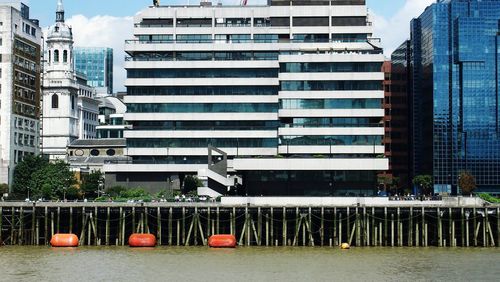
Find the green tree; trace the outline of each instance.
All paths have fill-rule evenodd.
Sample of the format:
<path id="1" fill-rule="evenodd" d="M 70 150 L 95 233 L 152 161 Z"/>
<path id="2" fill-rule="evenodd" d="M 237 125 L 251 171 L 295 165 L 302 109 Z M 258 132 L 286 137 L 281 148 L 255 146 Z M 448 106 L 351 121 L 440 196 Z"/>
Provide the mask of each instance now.
<path id="1" fill-rule="evenodd" d="M 110 187 L 105 190 L 105 193 L 109 196 L 114 198 L 115 197 L 119 197 L 123 191 L 127 190 L 127 188 L 122 186 L 112 186 L 114 187 Z"/>
<path id="2" fill-rule="evenodd" d="M 32 182 L 33 184 L 31 188 L 34 196 L 37 197 L 43 197 L 49 199 L 61 199 L 65 197 L 68 190 L 73 188 L 77 183 L 73 173 L 70 169 L 69 164 L 58 159 L 57 161 L 49 163 L 32 174 Z"/>
<path id="3" fill-rule="evenodd" d="M 184 181 L 183 192 L 184 194 L 188 194 L 191 192 L 196 191 L 197 188 L 203 186 L 203 184 L 201 181 L 201 180 L 194 176 L 189 175 L 185 177 Z"/>
<path id="4" fill-rule="evenodd" d="M 95 170 L 88 174 L 89 175 L 84 175 L 82 178 L 82 182 L 80 186 L 81 191 L 83 194 L 85 198 L 93 199 L 97 197 L 98 197 L 98 191 L 100 186 L 104 181 L 104 177 L 101 171 L 99 170 Z"/>
<path id="5" fill-rule="evenodd" d="M 417 175 L 413 180 L 413 184 L 420 188 L 422 193 L 427 195 L 432 193 L 433 183 L 433 177 L 430 175 Z"/>
<path id="6" fill-rule="evenodd" d="M 40 170 L 49 164 L 49 161 L 41 156 L 29 156 L 24 157 L 24 159 L 16 165 L 14 172 L 13 183 L 12 187 L 14 193 L 19 195 L 26 196 L 28 195 L 28 188 L 32 192 L 35 187 L 35 182 L 33 176 L 36 172 Z"/>
<path id="7" fill-rule="evenodd" d="M 460 173 L 458 181 L 458 184 L 461 190 L 463 195 L 470 195 L 477 187 L 476 183 L 475 178 L 472 174 L 466 171 Z"/>
<path id="8" fill-rule="evenodd" d="M 8 184 L 0 184 L 0 197 L 4 194 L 9 192 L 9 189 Z"/>

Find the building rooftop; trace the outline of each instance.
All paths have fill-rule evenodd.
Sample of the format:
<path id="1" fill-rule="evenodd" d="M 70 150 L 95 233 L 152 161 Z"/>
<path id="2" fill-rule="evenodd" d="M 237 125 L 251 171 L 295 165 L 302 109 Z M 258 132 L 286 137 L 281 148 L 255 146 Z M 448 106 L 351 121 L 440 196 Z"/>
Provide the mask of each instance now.
<path id="1" fill-rule="evenodd" d="M 80 147 L 118 147 L 116 146 L 125 147 L 126 145 L 126 140 L 122 138 L 118 138 L 114 139 L 113 138 L 109 138 L 107 139 L 80 139 L 76 140 L 68 146 L 69 148 Z"/>

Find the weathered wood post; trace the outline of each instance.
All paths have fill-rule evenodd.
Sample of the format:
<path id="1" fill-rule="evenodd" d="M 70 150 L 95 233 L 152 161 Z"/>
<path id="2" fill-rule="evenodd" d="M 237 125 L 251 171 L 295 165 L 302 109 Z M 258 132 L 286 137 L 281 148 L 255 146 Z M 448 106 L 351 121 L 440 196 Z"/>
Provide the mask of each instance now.
<path id="1" fill-rule="evenodd" d="M 69 233 L 73 233 L 73 207 L 70 207 L 69 223 Z"/>
<path id="2" fill-rule="evenodd" d="M 400 212 L 400 207 L 398 207 L 397 210 L 397 246 L 402 246 L 401 237 L 401 229 Z"/>
<path id="3" fill-rule="evenodd" d="M 413 207 L 410 207 L 409 214 L 409 221 L 408 228 L 409 232 L 408 237 L 408 246 L 411 247 L 413 246 L 413 218 L 414 214 L 413 211 Z"/>
<path id="4" fill-rule="evenodd" d="M 465 234 L 464 227 L 465 229 L 464 218 L 464 209 L 462 206 L 461 211 L 461 247 L 464 247 L 465 245 L 465 237 L 464 239 Z"/>
<path id="5" fill-rule="evenodd" d="M 324 244 L 324 207 L 321 207 L 321 214 L 320 231 L 320 241 L 321 239 L 320 245 L 323 246 Z"/>
<path id="6" fill-rule="evenodd" d="M 387 246 L 388 244 L 388 224 L 387 211 L 387 207 L 384 207 L 384 246 Z"/>
<path id="7" fill-rule="evenodd" d="M 287 228 L 286 211 L 286 207 L 283 207 L 283 218 L 282 237 L 282 241 L 283 239 L 282 245 L 285 246 L 287 245 Z"/>
<path id="8" fill-rule="evenodd" d="M 162 244 L 162 225 L 161 208 L 159 207 L 157 207 L 157 238 L 158 238 L 157 243 L 160 247 Z"/>
<path id="9" fill-rule="evenodd" d="M 57 215 L 56 220 L 57 218 L 56 229 L 56 233 L 60 233 L 60 214 L 61 208 L 59 207 L 57 207 Z"/>
<path id="10" fill-rule="evenodd" d="M 216 233 L 219 234 L 220 234 L 220 211 L 218 206 L 216 209 Z"/>
<path id="11" fill-rule="evenodd" d="M 210 234 L 215 234 L 214 231 L 212 233 L 211 230 L 212 226 L 213 228 L 211 217 L 211 210 L 210 205 L 207 209 L 207 224 L 206 237 L 208 238 L 212 235 Z"/>
<path id="12" fill-rule="evenodd" d="M 182 231 L 181 229 L 182 237 L 182 245 L 186 244 L 185 231 L 185 218 L 186 214 L 185 207 L 182 207 Z"/>
<path id="13" fill-rule="evenodd" d="M 342 213 L 339 213 L 339 218 L 338 231 L 338 235 L 339 239 L 338 243 L 339 247 L 343 242 L 342 241 Z"/>
<path id="14" fill-rule="evenodd" d="M 394 227 L 394 215 L 395 214 L 391 213 L 391 247 L 394 247 L 394 230 L 395 232 Z"/>
<path id="15" fill-rule="evenodd" d="M 473 244 L 474 242 L 474 247 L 476 247 L 478 246 L 478 242 L 476 233 L 475 231 L 477 223 L 477 212 L 475 206 L 473 209 L 473 225 L 474 237 Z"/>
<path id="16" fill-rule="evenodd" d="M 438 229 L 438 245 L 439 247 L 443 247 L 443 238 L 442 221 L 442 217 L 440 208 L 438 206 L 437 211 Z"/>
<path id="17" fill-rule="evenodd" d="M 107 207 L 106 216 L 105 234 L 105 245 L 108 246 L 109 246 L 110 232 L 110 207 Z"/>
<path id="18" fill-rule="evenodd" d="M 270 214 L 271 218 L 270 219 L 270 236 L 271 246 L 273 241 L 274 242 L 275 238 L 274 240 L 274 210 L 272 206 L 270 209 L 271 216 Z"/>
<path id="19" fill-rule="evenodd" d="M 168 238 L 168 245 L 171 246 L 172 246 L 173 241 L 172 240 L 172 230 L 173 226 L 172 222 L 173 218 L 173 210 L 171 206 L 169 209 L 168 226 L 169 233 Z"/>
<path id="20" fill-rule="evenodd" d="M 497 216 L 497 246 L 499 246 L 500 248 L 500 208 L 497 208 L 496 214 Z"/>
<path id="21" fill-rule="evenodd" d="M 35 245 L 36 241 L 36 203 L 34 203 L 32 209 L 31 227 L 31 235 L 32 233 L 31 240 L 31 245 Z M 1 228 L 0 230 L 0 238 L 1 236 Z"/>
<path id="22" fill-rule="evenodd" d="M 338 236 L 337 235 L 337 209 L 338 208 L 334 207 L 333 214 L 333 245 L 335 245 L 336 246 L 340 244 L 337 241 Z"/>

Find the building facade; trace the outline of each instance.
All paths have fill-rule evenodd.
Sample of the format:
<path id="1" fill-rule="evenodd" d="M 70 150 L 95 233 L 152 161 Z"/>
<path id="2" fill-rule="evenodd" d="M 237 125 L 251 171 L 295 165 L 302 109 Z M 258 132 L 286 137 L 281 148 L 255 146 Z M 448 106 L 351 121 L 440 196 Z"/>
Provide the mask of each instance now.
<path id="1" fill-rule="evenodd" d="M 39 150 L 40 137 L 39 132 L 40 125 L 39 121 L 40 115 L 40 85 L 41 41 L 42 33 L 38 20 L 30 19 L 29 12 L 29 7 L 21 3 L 13 4 L 0 4 L 0 183 L 11 184 L 15 165 L 27 155 L 37 154 Z"/>
<path id="2" fill-rule="evenodd" d="M 105 96 L 113 94 L 113 48 L 97 47 L 74 47 L 75 61 L 75 65 L 76 71 L 85 74 L 88 84 L 96 89 L 98 96 Z"/>
<path id="3" fill-rule="evenodd" d="M 77 139 L 92 139 L 96 137 L 96 128 L 98 124 L 98 102 L 95 98 L 95 90 L 87 84 L 86 77 L 75 72 L 74 67 L 73 39 L 72 30 L 65 22 L 63 3 L 59 0 L 56 15 L 56 23 L 49 28 L 46 39 L 46 61 L 44 70 L 43 93 L 42 105 L 43 109 L 41 137 L 42 135 L 42 153 L 52 158 L 60 159 L 65 158 L 67 154 L 66 147 Z"/>
<path id="4" fill-rule="evenodd" d="M 168 6 L 149 7 L 135 17 L 134 39 L 126 41 L 127 94 L 124 99 L 128 109 L 123 118 L 133 129 L 124 131 L 129 154 L 134 164 L 107 166 L 107 174 L 126 175 L 127 179 L 143 177 L 146 172 L 151 177 L 156 173 L 160 181 L 168 174 L 190 174 L 207 167 L 208 146 L 216 147 L 227 153 L 227 172 L 242 178 L 242 186 L 234 190 L 239 194 L 258 195 L 372 195 L 376 190 L 376 171 L 387 170 L 389 162 L 383 157 L 384 151 L 382 140 L 384 135 L 382 102 L 384 95 L 382 84 L 384 77 L 381 67 L 384 60 L 379 40 L 371 38 L 372 30 L 364 0 L 336 1 L 290 1 L 270 1 L 268 6 L 212 6 L 208 3 L 194 6 Z"/>
<path id="5" fill-rule="evenodd" d="M 435 192 L 459 193 L 457 185 L 459 174 L 463 171 L 468 171 L 475 177 L 479 191 L 500 193 L 500 133 L 499 56 L 499 38 L 500 2 L 493 0 L 441 0 L 427 8 L 423 14 L 411 22 L 411 53 L 412 61 L 410 86 L 412 93 L 412 102 L 413 166 L 415 174 L 434 174 Z"/>
<path id="6" fill-rule="evenodd" d="M 385 184 L 385 188 L 399 194 L 412 190 L 411 159 L 410 151 L 412 142 L 410 131 L 410 103 L 408 93 L 407 82 L 409 78 L 409 50 L 410 41 L 407 41 L 401 45 L 392 53 L 391 61 L 384 62 L 383 69 L 385 75 L 384 84 L 384 94 L 385 92 L 384 105 L 385 115 L 384 119 L 385 135 L 384 140 L 386 156 L 389 160 L 389 170 L 386 175 Z"/>

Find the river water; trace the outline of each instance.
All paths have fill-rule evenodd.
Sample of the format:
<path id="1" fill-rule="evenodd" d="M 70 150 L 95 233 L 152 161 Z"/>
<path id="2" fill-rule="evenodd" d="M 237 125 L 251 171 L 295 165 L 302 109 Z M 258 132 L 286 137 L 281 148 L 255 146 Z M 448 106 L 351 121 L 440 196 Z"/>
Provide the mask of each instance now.
<path id="1" fill-rule="evenodd" d="M 256 247 L 232 249 L 210 249 L 202 247 L 165 247 L 150 249 L 134 249 L 126 247 L 82 247 L 75 249 L 55 249 L 47 247 L 28 247 L 6 246 L 0 248 L 0 281 L 184 281 L 380 281 L 500 281 L 500 249 L 426 248 L 355 248 L 343 251 L 336 248 L 272 248 Z"/>

